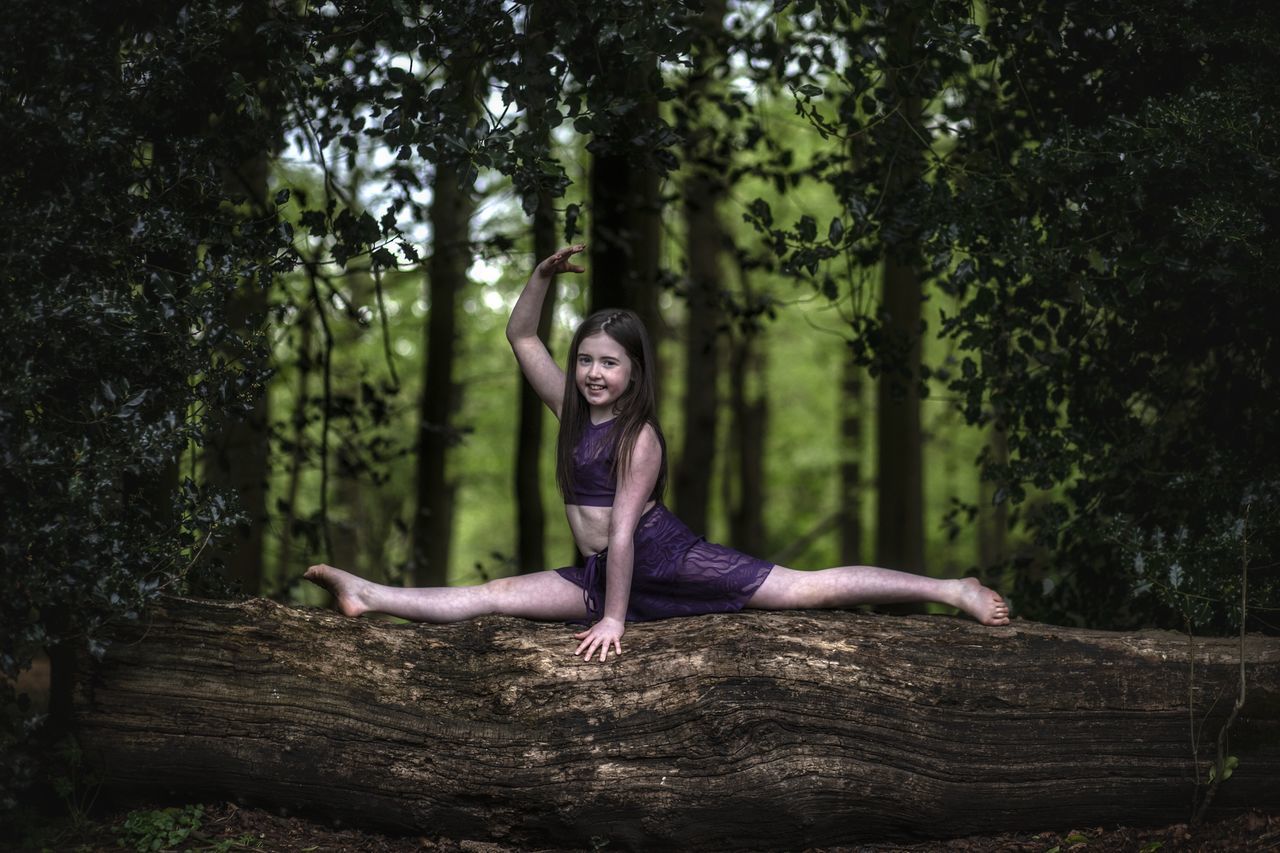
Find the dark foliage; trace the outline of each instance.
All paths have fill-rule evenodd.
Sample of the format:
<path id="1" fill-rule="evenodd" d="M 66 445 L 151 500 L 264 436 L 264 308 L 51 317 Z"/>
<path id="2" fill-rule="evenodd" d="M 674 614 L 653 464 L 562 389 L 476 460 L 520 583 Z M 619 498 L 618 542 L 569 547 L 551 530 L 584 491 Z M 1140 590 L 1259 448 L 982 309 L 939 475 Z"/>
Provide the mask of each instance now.
<path id="1" fill-rule="evenodd" d="M 1202 14 L 1138 1 L 1032 15 L 1015 8 L 995 11 L 988 36 L 1001 59 L 995 102 L 1017 105 L 1002 128 L 990 114 L 969 141 L 977 166 L 938 188 L 943 228 L 935 233 L 935 263 L 945 290 L 964 299 L 958 316 L 943 319 L 943 329 L 975 354 L 952 380 L 971 422 L 991 418 L 1010 435 L 1011 462 L 987 467 L 1004 497 L 1018 504 L 1037 490 L 1051 490 L 1027 520 L 1055 557 L 1046 581 L 1018 592 L 1028 614 L 1120 627 L 1150 623 L 1224 630 L 1238 627 L 1242 565 L 1248 561 L 1252 604 L 1261 617 L 1253 626 L 1275 628 L 1276 559 L 1280 556 L 1280 454 L 1269 432 L 1278 419 L 1276 317 L 1280 213 L 1279 29 L 1262 4 L 1238 2 Z"/>
<path id="2" fill-rule="evenodd" d="M 934 370 L 960 397 L 966 419 L 1007 432 L 1010 461 L 984 457 L 984 475 L 997 483 L 996 501 L 1016 504 L 1051 564 L 1013 566 L 1019 612 L 1028 617 L 1120 628 L 1149 624 L 1223 630 L 1239 626 L 1242 567 L 1247 561 L 1255 628 L 1274 628 L 1280 534 L 1280 460 L 1269 426 L 1277 422 L 1276 270 L 1280 151 L 1276 144 L 1280 33 L 1263 3 L 1238 2 L 1203 11 L 1140 1 L 1102 4 L 992 4 L 980 26 L 949 4 L 915 4 L 914 67 L 893 76 L 907 89 L 889 90 L 880 10 L 852 17 L 862 37 L 845 58 L 818 49 L 792 84 L 800 111 L 822 132 L 853 140 L 862 162 L 814 164 L 810 173 L 832 185 L 847 214 L 821 233 L 812 219 L 785 228 L 756 207 L 753 220 L 772 237 L 786 268 L 834 296 L 840 291 L 825 273 L 829 260 L 848 250 L 868 264 L 905 235 L 923 240 L 942 299 L 933 315 L 969 356 Z M 876 370 L 893 370 L 900 358 L 870 306 L 854 318 L 854 354 Z M 876 130 L 910 94 L 922 98 L 929 135 L 912 142 Z M 886 199 L 887 177 L 912 146 L 928 149 L 931 167 L 921 181 Z M 816 4 L 827 25 L 850 12 L 837 3 Z M 819 37 L 821 24 L 794 37 L 797 44 Z M 843 94 L 824 103 L 822 83 Z"/>
<path id="3" fill-rule="evenodd" d="M 0 462 L 0 559 L 0 671 L 12 679 L 39 649 L 102 651 L 95 632 L 110 617 L 134 618 L 162 588 L 177 592 L 193 581 L 201 550 L 234 518 L 224 496 L 207 493 L 178 472 L 179 455 L 200 438 L 211 413 L 241 407 L 264 376 L 260 329 L 229 327 L 225 307 L 236 289 L 266 287 L 274 270 L 288 261 L 288 244 L 270 213 L 250 216 L 234 173 L 240 164 L 271 145 L 277 130 L 264 120 L 261 85 L 239 73 L 248 21 L 219 3 L 51 4 L 24 0 L 7 5 L 0 27 L 0 121 L 12 141 L 0 169 L 0 247 L 4 280 L 0 293 Z M 271 39 L 273 64 L 288 69 L 293 48 L 286 30 Z M 5 700 L 8 735 L 13 735 L 22 711 Z"/>

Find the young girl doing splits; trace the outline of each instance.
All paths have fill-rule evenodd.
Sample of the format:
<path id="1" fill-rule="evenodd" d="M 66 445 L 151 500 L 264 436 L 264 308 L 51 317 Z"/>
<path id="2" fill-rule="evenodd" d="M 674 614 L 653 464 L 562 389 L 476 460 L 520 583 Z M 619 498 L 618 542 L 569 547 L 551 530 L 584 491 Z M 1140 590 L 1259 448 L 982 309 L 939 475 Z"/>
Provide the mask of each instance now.
<path id="1" fill-rule="evenodd" d="M 802 572 L 754 558 L 697 537 L 661 503 L 666 477 L 666 446 L 656 417 L 652 348 L 646 329 L 633 312 L 607 309 L 592 314 L 577 330 L 570 345 L 567 375 L 554 361 L 535 331 L 550 280 L 559 273 L 585 271 L 570 260 L 584 245 L 563 248 L 538 264 L 517 301 L 506 333 L 525 377 L 559 420 L 557 477 L 575 543 L 587 558 L 586 565 L 505 578 L 470 587 L 405 588 L 376 584 L 327 565 L 310 566 L 304 577 L 330 590 L 341 612 L 352 617 L 373 611 L 421 622 L 444 623 L 490 614 L 587 623 L 575 653 L 605 661 L 611 650 L 619 655 L 626 622 L 756 609 L 840 608 L 866 604 L 934 602 L 956 607 L 986 625 L 1008 625 L 1010 612 L 1002 597 L 973 578 L 938 579 L 876 567 L 850 566 Z"/>

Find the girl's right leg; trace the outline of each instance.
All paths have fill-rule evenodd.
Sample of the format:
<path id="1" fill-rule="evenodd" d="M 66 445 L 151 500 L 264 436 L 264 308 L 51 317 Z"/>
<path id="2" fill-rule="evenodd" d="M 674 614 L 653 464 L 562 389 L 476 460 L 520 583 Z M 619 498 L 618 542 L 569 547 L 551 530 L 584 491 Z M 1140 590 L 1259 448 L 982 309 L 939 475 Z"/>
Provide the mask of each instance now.
<path id="1" fill-rule="evenodd" d="M 345 615 L 355 617 L 367 612 L 382 613 L 418 622 L 443 623 L 461 621 L 482 615 L 501 614 L 534 619 L 564 621 L 587 620 L 589 616 L 582 589 L 552 570 L 499 579 L 475 586 L 409 588 L 377 584 L 336 568 L 322 564 L 309 567 L 303 577 L 332 592 L 340 611 Z"/>

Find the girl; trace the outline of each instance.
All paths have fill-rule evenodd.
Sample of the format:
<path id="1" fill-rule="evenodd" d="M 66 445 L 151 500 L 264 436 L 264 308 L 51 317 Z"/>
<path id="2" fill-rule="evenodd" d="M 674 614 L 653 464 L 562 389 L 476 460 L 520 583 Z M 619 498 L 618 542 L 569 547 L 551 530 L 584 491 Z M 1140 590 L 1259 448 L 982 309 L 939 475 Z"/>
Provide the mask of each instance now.
<path id="1" fill-rule="evenodd" d="M 574 653 L 605 662 L 611 650 L 620 655 L 625 622 L 743 609 L 837 608 L 865 604 L 936 602 L 960 608 L 985 625 L 1008 625 L 1010 611 L 1001 597 L 972 578 L 942 580 L 874 567 L 854 566 L 797 572 L 697 538 L 660 503 L 666 479 L 665 445 L 656 418 L 651 341 L 639 319 L 630 311 L 606 310 L 595 313 L 579 327 L 570 346 L 567 375 L 556 364 L 535 332 L 549 282 L 557 273 L 586 271 L 570 261 L 585 245 L 563 248 L 537 265 L 513 309 L 506 333 L 525 377 L 561 422 L 557 453 L 557 476 L 574 539 L 587 560 L 586 566 L 505 578 L 470 587 L 406 588 L 378 585 L 327 565 L 310 566 L 304 577 L 330 590 L 344 615 L 380 612 L 415 621 L 452 622 L 486 614 L 504 614 L 535 619 L 587 622 L 591 627 L 573 636 L 581 642 Z"/>

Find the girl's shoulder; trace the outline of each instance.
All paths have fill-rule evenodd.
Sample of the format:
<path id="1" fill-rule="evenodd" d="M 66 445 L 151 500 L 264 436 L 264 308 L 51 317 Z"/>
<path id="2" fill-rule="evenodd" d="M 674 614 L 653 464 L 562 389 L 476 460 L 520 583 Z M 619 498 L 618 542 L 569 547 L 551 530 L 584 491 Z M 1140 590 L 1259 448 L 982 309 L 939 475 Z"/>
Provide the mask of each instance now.
<path id="1" fill-rule="evenodd" d="M 659 457 L 664 458 L 666 453 L 665 439 L 657 422 L 650 419 L 642 425 L 636 437 L 635 450 L 652 455 L 656 453 Z"/>

